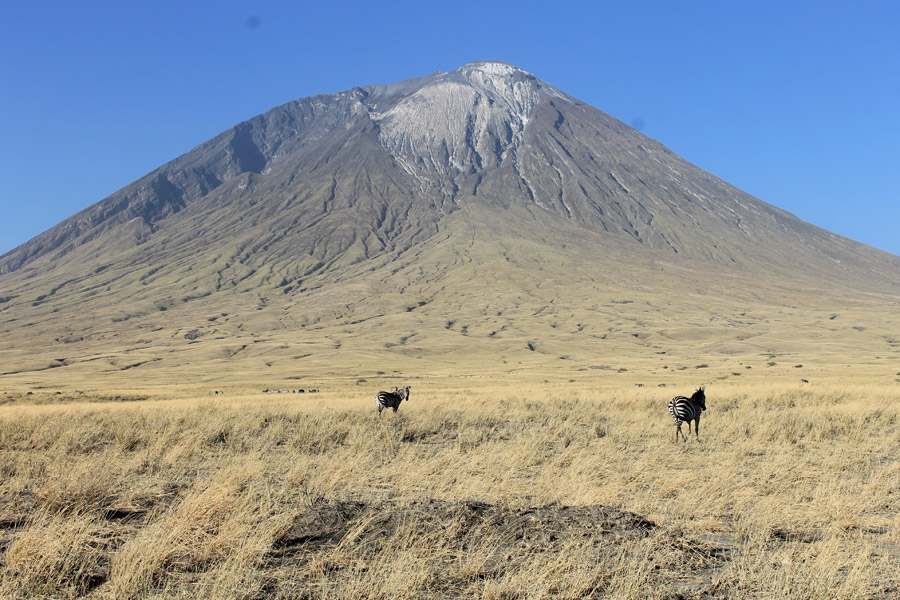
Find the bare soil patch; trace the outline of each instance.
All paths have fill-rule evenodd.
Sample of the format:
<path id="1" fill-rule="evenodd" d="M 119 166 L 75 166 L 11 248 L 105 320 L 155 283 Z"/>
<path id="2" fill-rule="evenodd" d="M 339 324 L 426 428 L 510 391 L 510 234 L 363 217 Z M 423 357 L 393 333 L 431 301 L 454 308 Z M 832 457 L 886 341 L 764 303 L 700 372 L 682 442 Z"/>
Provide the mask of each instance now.
<path id="1" fill-rule="evenodd" d="M 266 563 L 269 576 L 255 598 L 324 598 L 374 577 L 386 576 L 383 570 L 393 564 L 404 573 L 419 572 L 417 588 L 403 590 L 420 598 L 469 597 L 529 597 L 529 586 L 538 585 L 538 597 L 600 597 L 617 587 L 614 564 L 624 568 L 637 557 L 651 552 L 660 558 L 646 573 L 647 583 L 668 599 L 714 591 L 709 574 L 728 559 L 729 549 L 678 534 L 669 533 L 641 515 L 601 505 L 571 506 L 556 504 L 526 508 L 513 508 L 477 501 L 452 501 L 431 499 L 400 503 L 381 500 L 347 499 L 334 500 L 318 499 L 294 522 L 292 527 L 275 543 Z M 676 566 L 692 569 L 692 586 L 682 585 L 671 569 Z"/>

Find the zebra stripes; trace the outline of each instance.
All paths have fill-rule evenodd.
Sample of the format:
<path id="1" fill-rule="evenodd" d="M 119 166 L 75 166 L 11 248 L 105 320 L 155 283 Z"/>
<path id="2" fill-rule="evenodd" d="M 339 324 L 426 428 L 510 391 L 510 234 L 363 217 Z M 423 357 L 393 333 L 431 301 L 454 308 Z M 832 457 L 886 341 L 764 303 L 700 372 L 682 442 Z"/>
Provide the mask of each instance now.
<path id="1" fill-rule="evenodd" d="M 695 435 L 699 441 L 699 425 L 701 413 L 706 410 L 704 387 L 700 386 L 693 394 L 690 398 L 683 396 L 678 396 L 674 398 L 669 402 L 668 407 L 669 412 L 676 426 L 675 442 L 677 443 L 679 434 L 687 441 L 686 437 L 682 431 L 681 426 L 683 422 L 688 422 L 688 433 L 691 428 L 690 422 L 694 420 L 695 426 Z"/>
<path id="2" fill-rule="evenodd" d="M 382 410 L 388 408 L 393 409 L 393 412 L 397 412 L 399 406 L 402 401 L 409 398 L 410 386 L 406 386 L 405 388 L 399 390 L 395 387 L 392 387 L 390 392 L 381 391 L 377 393 L 376 398 L 378 414 L 380 416 Z"/>

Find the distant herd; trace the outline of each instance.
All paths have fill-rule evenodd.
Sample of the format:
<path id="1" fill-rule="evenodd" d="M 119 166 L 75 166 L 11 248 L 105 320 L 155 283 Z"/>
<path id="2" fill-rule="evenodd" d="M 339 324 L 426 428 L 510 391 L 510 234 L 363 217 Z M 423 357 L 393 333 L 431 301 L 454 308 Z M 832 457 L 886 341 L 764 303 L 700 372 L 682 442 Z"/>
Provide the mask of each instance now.
<path id="1" fill-rule="evenodd" d="M 273 389 L 265 388 L 259 391 L 262 393 L 277 394 L 293 394 L 314 393 L 318 393 L 319 389 Z M 223 395 L 226 393 L 221 390 L 215 390 L 213 395 Z"/>

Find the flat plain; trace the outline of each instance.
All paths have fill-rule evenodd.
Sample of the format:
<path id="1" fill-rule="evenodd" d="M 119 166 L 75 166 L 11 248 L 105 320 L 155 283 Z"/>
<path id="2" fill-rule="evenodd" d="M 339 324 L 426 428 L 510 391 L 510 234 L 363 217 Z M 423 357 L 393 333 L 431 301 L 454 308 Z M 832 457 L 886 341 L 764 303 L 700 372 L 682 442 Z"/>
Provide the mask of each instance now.
<path id="1" fill-rule="evenodd" d="M 672 372 L 666 382 L 634 374 L 589 369 L 564 378 L 537 371 L 457 377 L 382 374 L 317 378 L 314 393 L 293 393 L 312 382 L 275 381 L 267 389 L 236 382 L 224 386 L 140 384 L 99 391 L 83 380 L 64 390 L 8 391 L 0 399 L 0 446 L 3 484 L 0 496 L 0 596 L 12 598 L 582 598 L 892 598 L 900 592 L 895 566 L 900 558 L 900 391 L 895 377 L 876 383 L 873 376 L 848 369 L 804 383 L 789 366 L 764 375 L 764 365 L 716 382 L 706 367 Z M 676 444 L 666 401 L 709 379 L 707 409 L 697 438 Z M 374 392 L 402 383 L 411 385 L 411 397 L 396 412 L 376 417 Z"/>

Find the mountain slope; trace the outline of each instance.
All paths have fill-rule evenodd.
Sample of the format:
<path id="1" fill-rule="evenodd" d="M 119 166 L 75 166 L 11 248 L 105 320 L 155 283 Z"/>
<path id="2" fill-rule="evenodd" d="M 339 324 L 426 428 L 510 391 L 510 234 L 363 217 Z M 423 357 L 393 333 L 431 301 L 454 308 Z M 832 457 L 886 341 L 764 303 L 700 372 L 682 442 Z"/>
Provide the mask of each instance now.
<path id="1" fill-rule="evenodd" d="M 413 80 L 297 100 L 240 124 L 0 257 L 0 330 L 12 343 L 0 355 L 10 377 L 40 370 L 44 377 L 79 371 L 163 373 L 242 365 L 251 370 L 302 367 L 317 371 L 348 363 L 361 370 L 423 360 L 429 367 L 483 368 L 486 356 L 494 367 L 564 361 L 574 369 L 590 367 L 605 355 L 656 365 L 674 353 L 722 358 L 808 352 L 834 356 L 865 354 L 877 347 L 894 357 L 898 344 L 884 328 L 900 294 L 900 259 L 815 227 L 746 194 L 676 156 L 660 144 L 510 64 L 482 61 Z M 837 311 L 857 315 L 851 325 L 830 318 Z"/>

